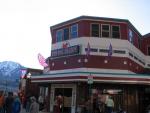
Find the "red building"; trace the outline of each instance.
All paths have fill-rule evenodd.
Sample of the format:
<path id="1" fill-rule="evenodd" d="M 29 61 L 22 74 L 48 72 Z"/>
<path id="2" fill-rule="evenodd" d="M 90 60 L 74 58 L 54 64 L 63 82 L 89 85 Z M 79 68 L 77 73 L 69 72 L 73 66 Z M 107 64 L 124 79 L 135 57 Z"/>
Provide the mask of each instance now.
<path id="1" fill-rule="evenodd" d="M 47 60 L 49 67 L 44 69 L 44 74 L 32 76 L 32 82 L 39 84 L 42 88 L 44 87 L 48 89 L 47 93 L 48 97 L 49 105 L 49 111 L 54 112 L 54 102 L 57 95 L 62 95 L 63 99 L 63 113 L 76 113 L 81 107 L 81 103 L 85 103 L 89 96 L 89 88 L 93 87 L 92 88 L 92 96 L 96 93 L 100 93 L 103 97 L 107 97 L 107 95 L 112 95 L 115 105 L 114 110 L 117 111 L 120 107 L 124 109 L 128 113 L 144 113 L 147 106 L 150 102 L 150 48 L 150 34 L 142 36 L 134 26 L 129 21 L 124 19 L 105 18 L 99 17 L 81 16 L 76 18 L 50 27 L 50 30 L 52 38 L 52 45 L 51 56 Z"/>

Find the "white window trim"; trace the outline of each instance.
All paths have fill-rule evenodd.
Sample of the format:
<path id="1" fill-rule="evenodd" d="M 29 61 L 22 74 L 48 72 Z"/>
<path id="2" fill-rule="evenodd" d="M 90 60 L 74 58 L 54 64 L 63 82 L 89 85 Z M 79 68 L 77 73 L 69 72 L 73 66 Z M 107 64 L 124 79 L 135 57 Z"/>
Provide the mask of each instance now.
<path id="1" fill-rule="evenodd" d="M 111 38 L 116 39 L 121 39 L 121 38 L 120 25 L 111 25 Z M 118 26 L 119 28 L 119 35 L 120 37 L 118 38 L 114 38 L 112 37 L 113 29 L 112 31 L 113 26 Z"/>
<path id="2" fill-rule="evenodd" d="M 72 38 L 73 40 L 71 33 L 72 35 L 72 26 L 76 25 L 77 25 L 77 35 L 76 39 L 78 36 L 78 24 L 74 24 L 72 25 L 71 24 L 70 30 L 71 28 L 70 32 L 71 30 L 70 34 L 70 38 Z"/>
<path id="3" fill-rule="evenodd" d="M 99 26 L 99 39 L 101 36 L 101 27 L 100 23 L 90 23 L 90 36 L 93 37 L 92 34 L 92 24 L 98 24 Z"/>
<path id="4" fill-rule="evenodd" d="M 101 24 L 101 37 L 104 38 L 110 38 L 110 24 Z M 109 26 L 109 33 L 109 37 L 103 37 L 102 34 L 103 31 L 102 26 L 104 25 L 108 25 Z M 104 30 L 104 31 L 108 32 L 108 31 Z"/>

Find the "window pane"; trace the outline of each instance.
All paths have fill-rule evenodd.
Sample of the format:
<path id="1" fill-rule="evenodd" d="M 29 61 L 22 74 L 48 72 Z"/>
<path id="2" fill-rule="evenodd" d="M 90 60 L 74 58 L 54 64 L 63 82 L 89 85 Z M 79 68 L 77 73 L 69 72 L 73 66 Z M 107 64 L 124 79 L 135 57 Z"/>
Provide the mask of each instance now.
<path id="1" fill-rule="evenodd" d="M 112 35 L 113 38 L 119 38 L 120 37 L 120 33 L 118 32 L 113 32 Z"/>
<path id="2" fill-rule="evenodd" d="M 99 24 L 92 24 L 92 26 L 91 31 L 92 29 L 91 33 L 92 31 L 91 35 L 94 37 L 99 37 Z"/>
<path id="3" fill-rule="evenodd" d="M 64 40 L 68 40 L 69 38 L 69 28 L 65 28 L 64 31 Z"/>
<path id="4" fill-rule="evenodd" d="M 107 32 L 103 31 L 102 33 L 102 37 L 109 37 L 109 32 Z"/>
<path id="5" fill-rule="evenodd" d="M 120 32 L 119 31 L 119 26 L 112 26 L 112 31 Z"/>
<path id="6" fill-rule="evenodd" d="M 148 48 L 148 54 L 150 57 L 150 45 Z"/>
<path id="7" fill-rule="evenodd" d="M 109 30 L 109 25 L 102 25 L 102 30 L 110 31 Z"/>
<path id="8" fill-rule="evenodd" d="M 78 37 L 78 25 L 77 24 L 72 26 L 71 27 L 71 38 L 75 38 Z"/>
<path id="9" fill-rule="evenodd" d="M 58 42 L 62 41 L 63 33 L 63 31 L 62 30 L 58 30 L 56 33 L 56 41 Z"/>
<path id="10" fill-rule="evenodd" d="M 112 26 L 112 38 L 120 38 L 120 33 L 119 30 L 120 32 L 119 28 L 121 27 L 117 26 Z"/>
<path id="11" fill-rule="evenodd" d="M 110 37 L 110 30 L 109 25 L 102 25 L 102 37 Z"/>

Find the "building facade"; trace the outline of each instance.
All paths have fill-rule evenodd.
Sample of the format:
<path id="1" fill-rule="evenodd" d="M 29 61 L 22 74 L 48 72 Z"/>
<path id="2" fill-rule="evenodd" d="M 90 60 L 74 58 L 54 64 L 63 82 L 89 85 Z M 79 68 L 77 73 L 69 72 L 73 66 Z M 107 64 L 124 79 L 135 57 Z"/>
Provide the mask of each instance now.
<path id="1" fill-rule="evenodd" d="M 73 113 L 80 112 L 81 109 L 86 108 L 85 105 L 89 98 L 92 105 L 94 103 L 93 99 L 99 94 L 104 104 L 108 95 L 111 95 L 113 99 L 115 104 L 114 111 L 118 111 L 120 107 L 128 113 L 144 113 L 146 108 L 150 102 L 150 47 L 150 33 L 142 36 L 138 31 L 128 20 L 122 19 L 107 18 L 86 16 L 81 16 L 76 18 L 50 27 L 50 30 L 52 38 L 51 56 L 47 58 L 48 67 L 44 68 L 44 74 L 37 75 L 33 75 L 31 79 L 32 82 L 38 84 L 42 88 L 47 88 L 47 95 L 49 104 L 47 107 L 50 112 L 54 112 L 55 100 L 57 96 L 61 95 L 63 98 L 63 113 Z M 91 109 L 94 110 L 93 106 Z"/>

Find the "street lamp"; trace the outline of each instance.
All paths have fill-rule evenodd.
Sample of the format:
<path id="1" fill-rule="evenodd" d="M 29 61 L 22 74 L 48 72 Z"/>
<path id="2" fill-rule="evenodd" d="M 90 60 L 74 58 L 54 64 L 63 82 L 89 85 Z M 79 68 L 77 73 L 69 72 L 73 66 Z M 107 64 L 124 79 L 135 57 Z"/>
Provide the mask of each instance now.
<path id="1" fill-rule="evenodd" d="M 87 81 L 89 85 L 89 92 L 90 104 L 90 108 L 89 113 L 92 113 L 93 109 L 92 100 L 92 89 L 93 79 L 93 75 L 92 77 L 91 72 L 88 76 L 88 81 Z"/>

